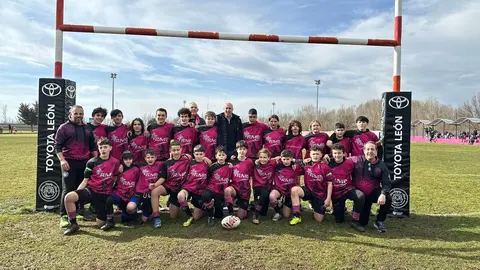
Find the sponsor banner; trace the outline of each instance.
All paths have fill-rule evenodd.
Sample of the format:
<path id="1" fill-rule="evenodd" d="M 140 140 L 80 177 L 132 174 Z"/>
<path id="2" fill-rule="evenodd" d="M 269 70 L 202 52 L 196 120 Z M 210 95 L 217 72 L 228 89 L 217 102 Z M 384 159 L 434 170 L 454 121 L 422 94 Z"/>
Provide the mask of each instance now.
<path id="1" fill-rule="evenodd" d="M 390 192 L 392 199 L 391 215 L 396 216 L 409 216 L 410 212 L 410 195 L 409 191 L 410 185 L 410 146 L 411 124 L 411 92 L 385 92 L 382 97 L 382 129 L 381 136 L 383 144 L 383 158 L 390 172 L 390 176 L 392 181 L 392 188 Z"/>
<path id="2" fill-rule="evenodd" d="M 56 155 L 55 144 L 55 135 L 57 130 L 60 125 L 68 120 L 68 113 L 70 106 L 75 104 L 76 90 L 76 86 L 75 82 L 63 79 L 40 78 L 39 83 L 39 95 L 38 102 L 39 106 L 38 125 L 37 162 L 37 179 L 36 210 L 52 210 L 59 207 L 61 196 L 61 178 L 62 178 L 59 160 Z"/>

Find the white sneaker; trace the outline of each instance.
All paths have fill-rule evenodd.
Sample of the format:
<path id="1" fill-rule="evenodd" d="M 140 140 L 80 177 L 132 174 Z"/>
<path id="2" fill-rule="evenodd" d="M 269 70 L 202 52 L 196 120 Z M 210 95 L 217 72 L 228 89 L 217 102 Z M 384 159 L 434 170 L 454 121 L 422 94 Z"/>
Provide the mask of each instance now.
<path id="1" fill-rule="evenodd" d="M 275 213 L 272 218 L 272 221 L 276 221 L 280 220 L 281 216 L 279 213 Z"/>

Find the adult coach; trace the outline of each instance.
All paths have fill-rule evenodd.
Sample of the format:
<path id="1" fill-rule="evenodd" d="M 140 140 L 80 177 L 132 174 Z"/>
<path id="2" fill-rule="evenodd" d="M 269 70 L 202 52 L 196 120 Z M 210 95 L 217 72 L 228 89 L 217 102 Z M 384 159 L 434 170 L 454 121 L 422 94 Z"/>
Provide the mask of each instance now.
<path id="1" fill-rule="evenodd" d="M 196 126 L 201 125 L 205 125 L 206 123 L 204 119 L 198 115 L 198 110 L 199 112 L 198 106 L 195 102 L 191 102 L 189 105 L 189 108 L 191 112 L 191 115 L 190 122 L 194 123 Z"/>
<path id="2" fill-rule="evenodd" d="M 238 115 L 233 114 L 233 103 L 227 102 L 224 107 L 224 112 L 216 116 L 217 130 L 217 146 L 223 145 L 226 149 L 228 159 L 233 155 L 235 155 L 236 147 L 236 143 L 241 140 L 243 140 L 243 128 L 242 124 L 241 119 Z"/>
<path id="3" fill-rule="evenodd" d="M 78 105 L 74 105 L 70 111 L 68 122 L 61 125 L 57 131 L 55 138 L 55 145 L 58 159 L 60 160 L 62 172 L 62 193 L 60 205 L 60 213 L 61 217 L 60 224 L 62 228 L 68 226 L 68 220 L 64 204 L 64 198 L 67 193 L 76 190 L 83 180 L 85 167 L 87 162 L 92 156 L 96 157 L 98 154 L 94 140 L 94 136 L 90 128 L 83 122 L 84 114 L 84 110 L 82 106 Z"/>

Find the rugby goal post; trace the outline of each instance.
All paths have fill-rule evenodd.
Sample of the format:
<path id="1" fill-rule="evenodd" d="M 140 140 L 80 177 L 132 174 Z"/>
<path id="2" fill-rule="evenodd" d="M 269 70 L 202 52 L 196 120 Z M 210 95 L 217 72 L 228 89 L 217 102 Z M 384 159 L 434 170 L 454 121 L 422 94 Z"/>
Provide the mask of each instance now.
<path id="1" fill-rule="evenodd" d="M 184 38 L 260 42 L 305 43 L 314 44 L 349 45 L 393 47 L 393 84 L 392 91 L 384 93 L 382 97 L 382 139 L 384 147 L 384 159 L 391 173 L 392 183 L 392 213 L 399 216 L 409 216 L 410 154 L 411 92 L 400 92 L 401 86 L 401 54 L 402 32 L 402 0 L 394 0 L 394 24 L 393 39 L 369 39 L 317 36 L 299 36 L 268 34 L 246 34 L 197 31 L 166 30 L 150 28 L 126 27 L 111 27 L 91 25 L 68 24 L 64 23 L 64 0 L 56 0 L 55 56 L 54 71 L 54 78 L 46 78 L 40 79 L 39 88 L 39 129 L 38 152 L 37 191 L 37 210 L 56 208 L 59 204 L 60 197 L 61 177 L 60 166 L 52 147 L 52 138 L 59 125 L 67 120 L 68 105 L 75 103 L 76 82 L 63 79 L 63 32 L 72 32 L 152 36 Z"/>

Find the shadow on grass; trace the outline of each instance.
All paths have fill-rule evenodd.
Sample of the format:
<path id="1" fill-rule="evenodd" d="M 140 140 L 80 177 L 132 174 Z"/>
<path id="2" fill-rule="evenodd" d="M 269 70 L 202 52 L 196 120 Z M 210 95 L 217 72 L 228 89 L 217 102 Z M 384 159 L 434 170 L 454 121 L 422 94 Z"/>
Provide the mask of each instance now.
<path id="1" fill-rule="evenodd" d="M 283 218 L 278 222 L 274 222 L 269 219 L 270 215 L 262 218 L 262 223 L 258 225 L 252 224 L 250 219 L 243 220 L 241 225 L 235 230 L 226 230 L 222 228 L 218 220 L 216 225 L 211 227 L 207 225 L 205 217 L 195 222 L 189 227 L 183 227 L 181 219 L 171 220 L 168 215 L 162 212 L 162 228 L 154 229 L 151 222 L 138 226 L 128 226 L 118 225 L 116 229 L 121 234 L 99 231 L 95 234 L 91 230 L 82 232 L 105 240 L 116 242 L 131 242 L 143 237 L 161 236 L 161 237 L 197 240 L 206 239 L 230 242 L 237 242 L 245 240 L 258 240 L 277 235 L 299 237 L 320 241 L 337 241 L 356 244 L 383 246 L 379 244 L 374 244 L 366 242 L 355 241 L 355 236 L 367 237 L 377 241 L 386 240 L 392 244 L 384 247 L 417 253 L 428 252 L 429 248 L 417 248 L 399 247 L 393 243 L 396 239 L 403 240 L 411 239 L 416 240 L 441 241 L 457 243 L 475 241 L 480 241 L 479 225 L 480 221 L 480 216 L 465 216 L 443 217 L 420 215 L 413 215 L 409 218 L 401 219 L 390 218 L 386 221 L 389 231 L 385 233 L 378 233 L 373 226 L 374 217 L 372 217 L 365 233 L 359 233 L 350 228 L 347 221 L 342 224 L 335 223 L 332 215 L 327 215 L 323 223 L 314 222 L 311 212 L 305 211 L 302 215 L 303 222 L 295 226 L 290 226 L 287 219 Z M 431 255 L 440 254 L 441 248 L 432 248 Z M 94 223 L 82 222 L 81 227 L 94 227 Z M 338 240 L 339 238 L 351 238 L 347 240 Z M 479 248 L 473 248 L 472 252 L 480 250 Z"/>

